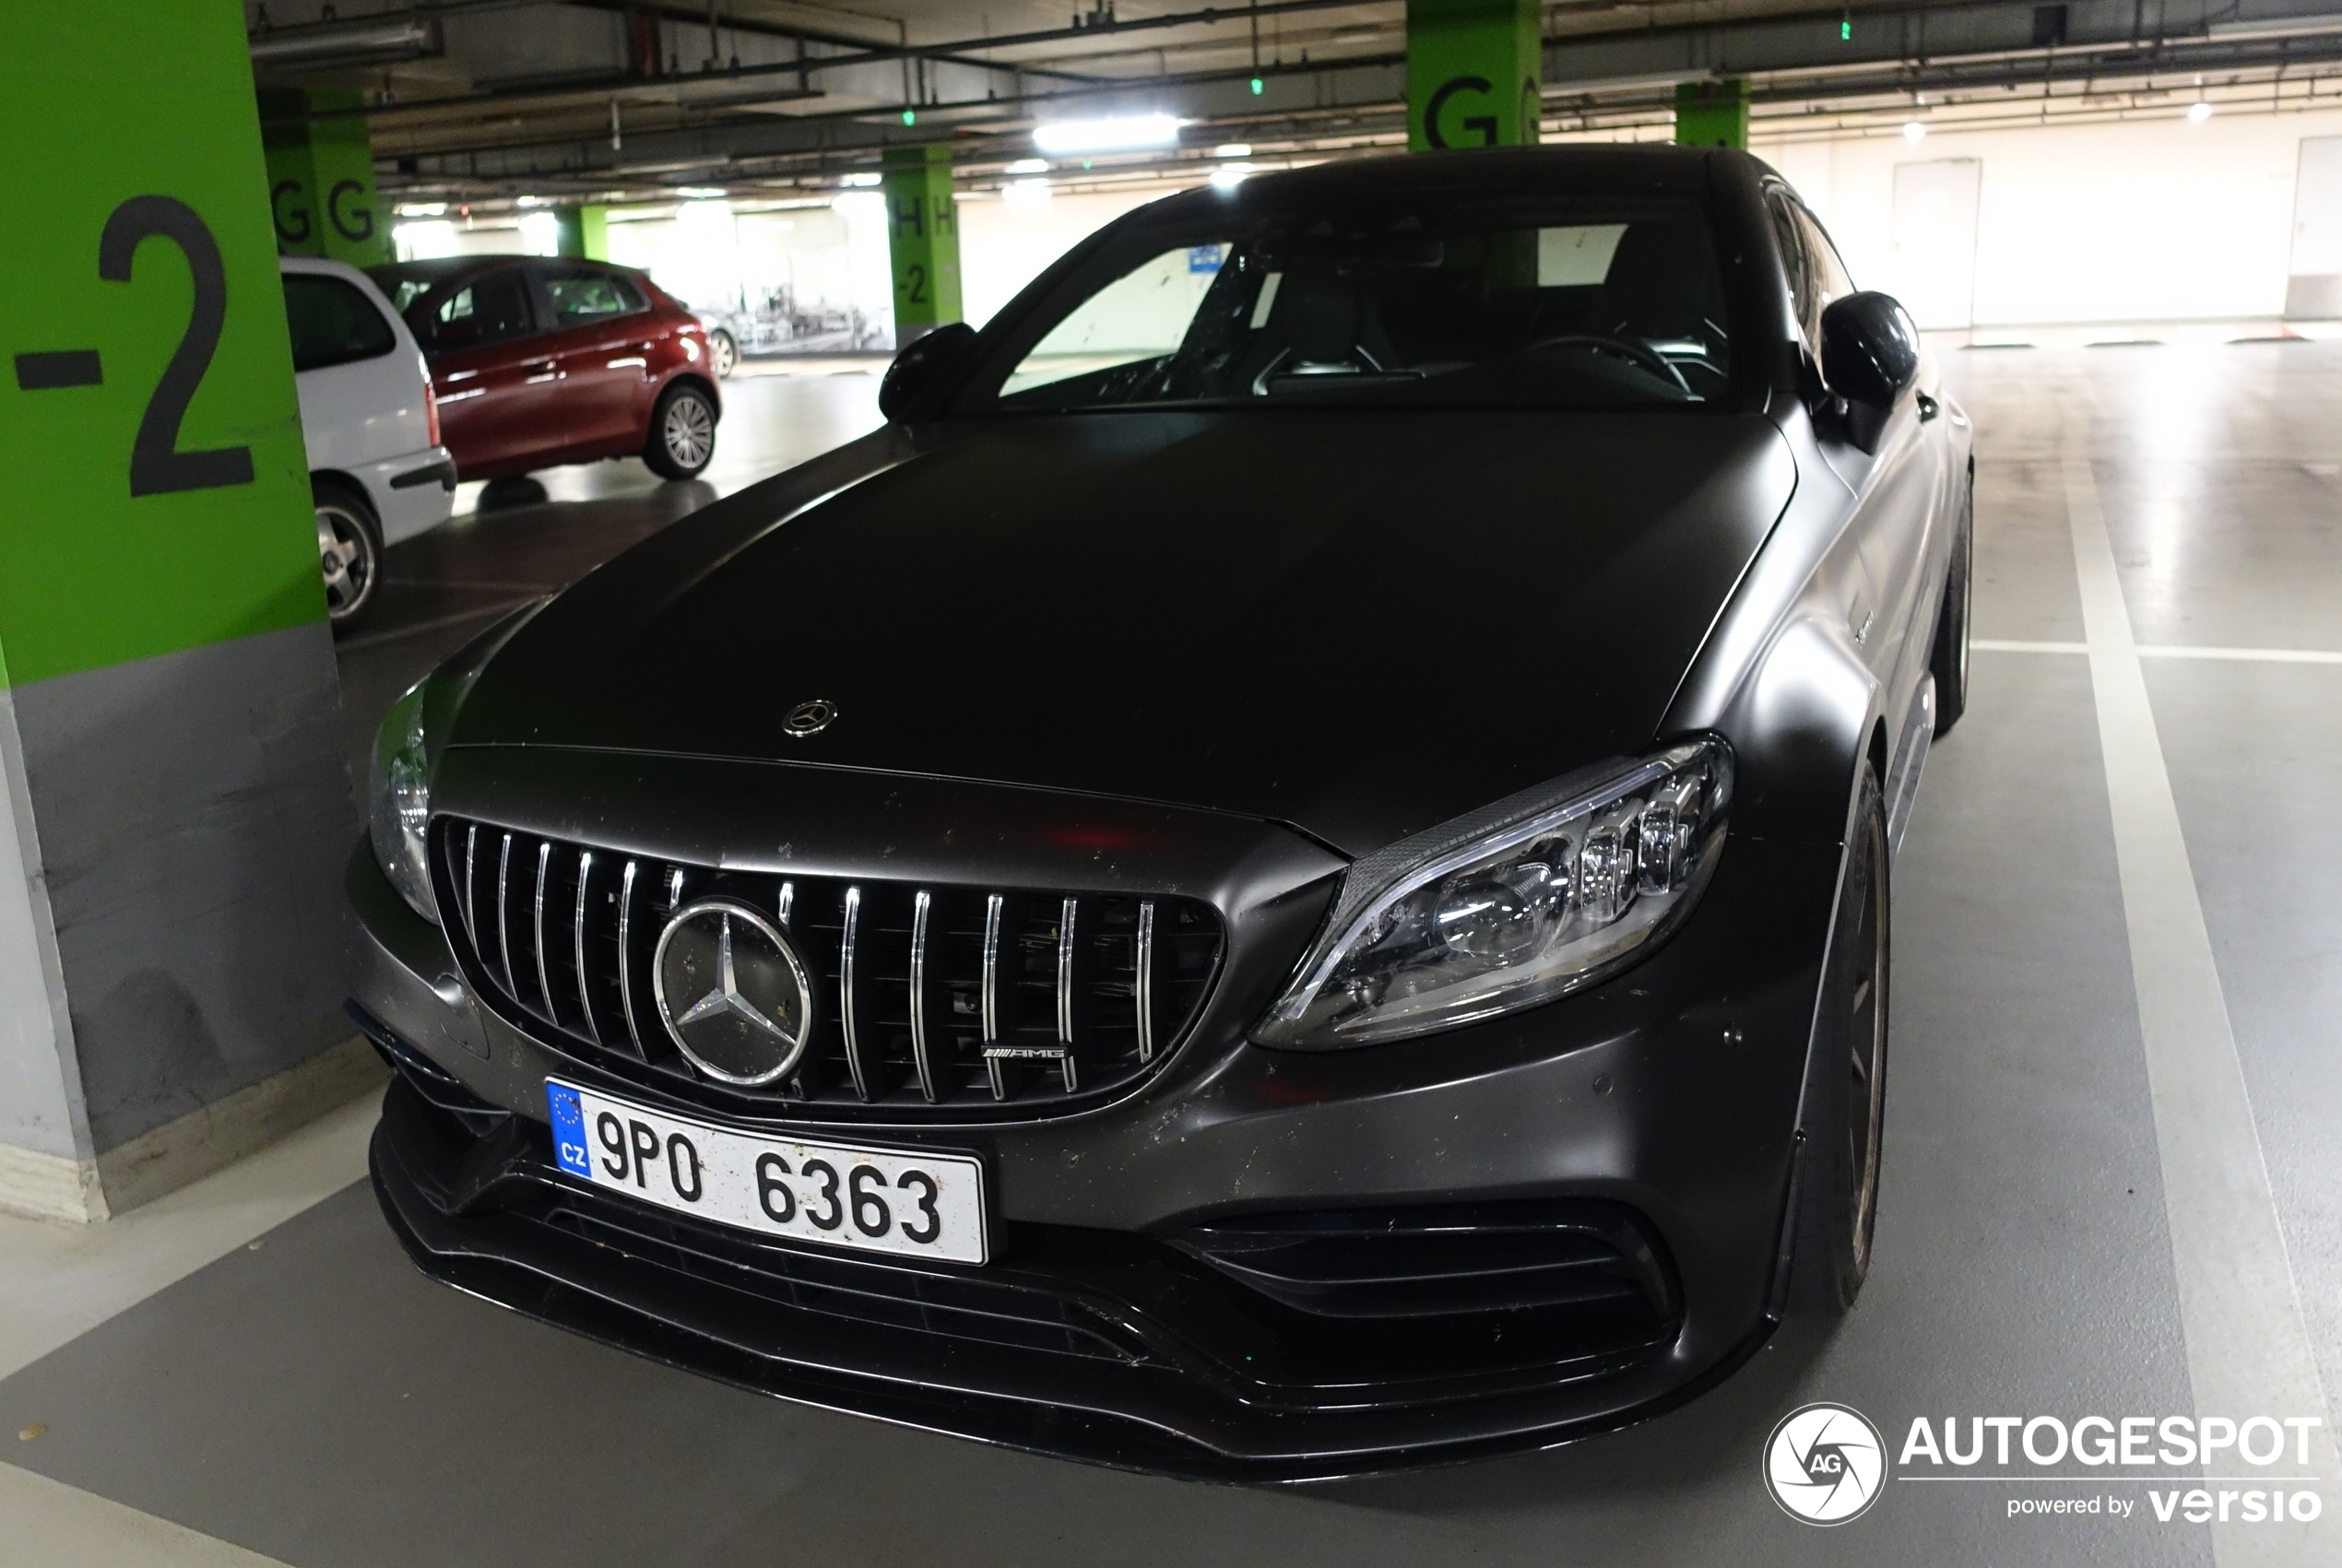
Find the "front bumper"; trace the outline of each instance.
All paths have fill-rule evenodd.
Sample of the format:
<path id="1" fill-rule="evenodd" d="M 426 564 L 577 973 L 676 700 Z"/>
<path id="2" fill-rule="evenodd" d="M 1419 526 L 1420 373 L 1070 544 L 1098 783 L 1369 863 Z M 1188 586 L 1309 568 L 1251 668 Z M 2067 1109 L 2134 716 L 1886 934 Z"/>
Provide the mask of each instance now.
<path id="1" fill-rule="evenodd" d="M 414 1073 L 393 1090 L 374 1149 L 374 1181 L 393 1226 L 427 1273 L 515 1309 L 746 1387 L 943 1432 L 1108 1464 L 1209 1478 L 1287 1479 L 1347 1473 L 1567 1440 L 1647 1417 L 1725 1376 L 1768 1333 L 1777 1307 L 1796 1110 L 1839 855 L 1836 847 L 1733 840 L 1695 915 L 1658 954 L 1605 985 L 1532 1012 L 1417 1042 L 1319 1055 L 1260 1051 L 1209 1017 L 1142 1095 L 1083 1114 L 1032 1124 L 886 1128 L 882 1138 L 976 1149 L 991 1162 L 1007 1249 L 985 1269 L 916 1271 L 771 1244 L 574 1187 L 551 1170 L 542 1119 L 544 1077 L 596 1078 L 466 995 L 439 932 L 407 911 L 361 847 L 352 865 L 355 999 L 381 1030 L 448 1080 L 434 1110 Z M 1603 1203 L 1636 1218 L 1665 1256 L 1677 1296 L 1663 1323 L 1579 1325 L 1503 1365 L 1439 1373 L 1362 1364 L 1248 1379 L 1228 1359 L 1246 1334 L 1291 1332 L 1238 1285 L 1166 1244 L 1206 1220 L 1384 1205 L 1532 1201 Z M 914 1316 L 965 1311 L 1028 1325 L 1005 1339 L 905 1326 Z M 1019 1341 L 1042 1321 L 1074 1349 Z"/>

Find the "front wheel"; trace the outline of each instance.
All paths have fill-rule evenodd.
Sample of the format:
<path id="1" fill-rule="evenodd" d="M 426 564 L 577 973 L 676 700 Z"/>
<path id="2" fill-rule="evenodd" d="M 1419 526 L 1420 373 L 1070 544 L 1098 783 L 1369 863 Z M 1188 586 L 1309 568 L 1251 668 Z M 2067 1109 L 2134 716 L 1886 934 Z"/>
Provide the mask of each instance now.
<path id="1" fill-rule="evenodd" d="M 710 397 L 697 387 L 685 383 L 672 386 L 663 394 L 654 410 L 644 455 L 646 465 L 669 481 L 692 478 L 701 472 L 712 459 L 716 415 Z"/>
<path id="2" fill-rule="evenodd" d="M 1868 764 L 1863 765 L 1816 1023 L 1804 1108 L 1792 1288 L 1800 1305 L 1827 1316 L 1840 1315 L 1851 1307 L 1868 1274 L 1876 1219 L 1888 1030 L 1889 893 L 1886 819 L 1879 781 Z"/>
<path id="3" fill-rule="evenodd" d="M 379 525 L 366 499 L 349 486 L 329 479 L 313 479 L 313 498 L 323 578 L 330 625 L 337 631 L 354 625 L 372 606 L 379 576 L 383 548 Z"/>
<path id="4" fill-rule="evenodd" d="M 731 377 L 739 360 L 739 352 L 737 342 L 728 332 L 719 329 L 707 334 L 713 370 L 719 379 Z"/>

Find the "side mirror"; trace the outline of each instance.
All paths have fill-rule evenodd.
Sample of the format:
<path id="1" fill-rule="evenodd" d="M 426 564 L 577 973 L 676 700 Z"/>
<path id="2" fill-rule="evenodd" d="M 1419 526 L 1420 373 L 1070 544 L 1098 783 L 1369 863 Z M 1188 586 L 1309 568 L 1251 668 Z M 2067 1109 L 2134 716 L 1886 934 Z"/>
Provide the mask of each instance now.
<path id="1" fill-rule="evenodd" d="M 1825 309 L 1822 320 L 1822 370 L 1831 390 L 1848 401 L 1847 420 L 1851 436 L 1866 451 L 1875 451 L 1889 413 L 1915 381 L 1922 351 L 1918 331 L 1907 311 L 1893 297 L 1875 291 L 1860 291 L 1836 301 Z"/>
<path id="2" fill-rule="evenodd" d="M 879 406 L 881 416 L 890 420 L 899 419 L 942 370 L 961 358 L 976 338 L 976 330 L 964 323 L 952 323 L 936 327 L 900 349 L 883 377 L 879 392 Z"/>

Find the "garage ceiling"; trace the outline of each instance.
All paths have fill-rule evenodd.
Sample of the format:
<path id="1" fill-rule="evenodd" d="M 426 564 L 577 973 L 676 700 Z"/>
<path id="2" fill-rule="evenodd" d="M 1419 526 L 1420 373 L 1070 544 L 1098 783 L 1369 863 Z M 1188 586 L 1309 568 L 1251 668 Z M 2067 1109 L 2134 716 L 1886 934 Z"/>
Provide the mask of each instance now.
<path id="1" fill-rule="evenodd" d="M 1059 172 L 1083 185 L 1188 177 L 1213 146 L 1240 140 L 1265 159 L 1319 159 L 1403 143 L 1404 6 L 1401 0 L 1273 0 L 1210 6 L 1173 0 L 872 0 L 846 6 L 768 0 L 636 4 L 624 0 L 456 0 L 337 7 L 320 0 L 247 0 L 255 70 L 262 85 L 342 88 L 358 93 L 387 192 L 491 204 L 521 195 L 650 201 L 716 179 L 740 195 L 813 195 L 871 166 L 885 145 L 950 139 L 963 183 L 998 183 L 1040 119 L 1147 110 L 1188 121 L 1179 148 L 1095 160 Z M 2290 108 L 2342 87 L 2342 21 L 2326 0 L 1564 0 L 1544 6 L 1545 135 L 1663 135 L 1677 81 L 1738 75 L 1752 80 L 1758 136 L 1887 134 L 1913 115 L 1981 124 L 2169 113 L 2199 95 L 2233 109 Z"/>

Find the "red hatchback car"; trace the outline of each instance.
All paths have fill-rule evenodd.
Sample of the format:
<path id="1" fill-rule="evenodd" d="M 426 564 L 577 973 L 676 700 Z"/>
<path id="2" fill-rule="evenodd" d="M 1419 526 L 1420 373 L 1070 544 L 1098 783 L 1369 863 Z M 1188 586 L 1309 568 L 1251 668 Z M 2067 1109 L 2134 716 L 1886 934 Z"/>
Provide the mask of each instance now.
<path id="1" fill-rule="evenodd" d="M 376 267 L 370 274 L 408 322 L 427 359 L 446 444 L 464 480 L 510 477 L 554 466 L 635 454 L 669 480 L 693 477 L 711 459 L 721 407 L 710 348 L 699 321 L 639 271 L 584 260 L 511 256 L 466 256 Z"/>

